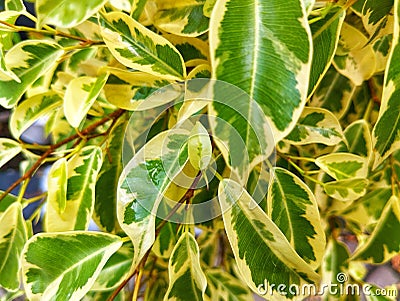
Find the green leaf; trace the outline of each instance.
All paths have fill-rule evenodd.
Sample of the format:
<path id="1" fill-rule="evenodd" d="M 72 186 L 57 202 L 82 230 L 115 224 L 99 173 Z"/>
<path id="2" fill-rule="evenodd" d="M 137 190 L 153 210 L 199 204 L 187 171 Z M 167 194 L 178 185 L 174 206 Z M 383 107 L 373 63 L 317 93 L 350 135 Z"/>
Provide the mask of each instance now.
<path id="1" fill-rule="evenodd" d="M 164 34 L 163 36 L 174 45 L 181 54 L 186 64 L 191 61 L 200 60 L 209 61 L 209 48 L 208 43 L 198 38 L 177 36 L 170 34 Z"/>
<path id="2" fill-rule="evenodd" d="M 61 57 L 64 52 L 56 43 L 48 41 L 43 41 L 27 40 L 19 43 L 9 50 L 5 56 L 5 61 L 8 68 L 19 78 L 21 82 L 17 82 L 13 80 L 5 81 L 0 81 L 0 105 L 6 108 L 13 108 L 18 101 L 25 92 L 27 88 L 50 69 L 55 67 L 57 60 Z"/>
<path id="3" fill-rule="evenodd" d="M 322 227 L 316 200 L 314 196 L 306 184 L 293 174 L 286 170 L 281 168 L 274 168 L 273 175 L 270 183 L 267 202 L 268 214 L 271 219 L 280 229 L 292 246 L 302 259 L 314 268 L 317 268 L 320 264 L 324 253 L 325 243 L 325 235 Z"/>
<path id="4" fill-rule="evenodd" d="M 86 230 L 90 221 L 94 207 L 95 199 L 95 190 L 96 180 L 102 164 L 102 157 L 101 148 L 94 146 L 87 146 L 83 148 L 67 162 L 67 182 L 66 205 L 65 209 L 60 214 L 60 209 L 57 205 L 49 206 L 47 210 L 47 219 L 46 228 L 48 232 L 52 232 L 76 230 Z"/>
<path id="5" fill-rule="evenodd" d="M 110 257 L 98 276 L 91 290 L 99 291 L 110 290 L 114 289 L 124 281 L 128 276 L 130 272 L 130 268 L 132 264 L 132 257 L 133 253 L 131 248 L 128 246 L 122 246 L 119 250 Z"/>
<path id="6" fill-rule="evenodd" d="M 0 217 L 0 223 L 1 225 L 0 230 L 0 286 L 8 290 L 15 291 L 20 287 L 19 279 L 20 265 L 20 256 L 25 243 L 28 238 L 27 235 L 27 231 L 24 219 L 22 213 L 22 208 L 20 204 L 14 201 Z"/>
<path id="7" fill-rule="evenodd" d="M 101 16 L 100 23 L 102 27 L 101 33 L 107 46 L 116 59 L 124 65 L 131 68 L 165 78 L 171 80 L 183 80 L 186 76 L 186 72 L 183 59 L 177 49 L 166 39 L 148 29 L 132 18 L 123 13 L 113 12 Z"/>
<path id="8" fill-rule="evenodd" d="M 313 108 L 305 107 L 298 122 L 294 128 L 285 139 L 288 143 L 295 145 L 301 145 L 313 143 L 321 143 L 327 145 L 336 145 L 341 141 L 343 136 L 341 126 L 337 118 L 329 111 L 319 108 Z"/>
<path id="9" fill-rule="evenodd" d="M 206 289 L 207 283 L 206 277 L 201 268 L 200 262 L 199 249 L 197 242 L 193 235 L 188 232 L 184 232 L 179 239 L 171 255 L 168 266 L 169 276 L 169 286 L 166 294 L 163 300 L 168 301 L 203 300 L 204 294 Z"/>
<path id="10" fill-rule="evenodd" d="M 5 0 L 4 2 L 6 9 L 7 10 L 11 11 L 15 11 L 22 12 L 26 10 L 22 0 Z"/>
<path id="11" fill-rule="evenodd" d="M 253 99 L 259 103 L 271 124 L 276 141 L 280 140 L 290 132 L 299 117 L 306 102 L 310 72 L 312 48 L 311 41 L 311 34 L 305 10 L 300 0 L 296 0 L 288 2 L 281 0 L 261 1 L 249 0 L 223 0 L 217 2 L 213 10 L 210 25 L 210 43 L 213 78 L 227 82 L 240 88 L 244 91 Z"/>
<path id="12" fill-rule="evenodd" d="M 311 71 L 308 91 L 308 95 L 312 95 L 315 90 L 330 66 L 336 50 L 339 40 L 339 36 L 345 16 L 345 12 L 339 5 L 329 10 L 329 11 L 323 18 L 315 22 L 310 25 L 313 36 L 313 54 Z"/>
<path id="13" fill-rule="evenodd" d="M 0 168 L 9 161 L 17 155 L 22 151 L 22 148 L 19 143 L 13 140 L 6 138 L 0 138 Z"/>
<path id="14" fill-rule="evenodd" d="M 337 151 L 347 151 L 354 154 L 365 157 L 370 158 L 372 151 L 372 144 L 370 128 L 369 124 L 364 120 L 358 120 L 349 125 L 345 130 L 344 133 L 347 142 L 347 146 L 343 144 Z"/>
<path id="15" fill-rule="evenodd" d="M 132 241 L 134 249 L 133 262 L 133 267 L 135 267 L 147 251 L 153 245 L 155 238 L 155 220 L 158 207 L 163 198 L 167 199 L 166 195 L 167 191 L 173 180 L 182 170 L 188 161 L 187 140 L 190 134 L 189 131 L 181 129 L 173 129 L 159 134 L 152 139 L 142 148 L 138 151 L 125 167 L 119 179 L 118 188 L 118 219 L 122 228 L 128 235 Z M 186 193 L 186 188 L 176 192 L 172 200 L 177 201 Z M 188 188 L 192 183 L 185 183 Z"/>
<path id="16" fill-rule="evenodd" d="M 368 39 L 363 33 L 354 27 L 344 22 L 340 35 L 339 45 L 333 63 L 338 72 L 350 79 L 356 86 L 360 86 L 364 80 L 371 78 L 375 71 L 376 67 L 376 57 L 372 45 L 368 44 Z"/>
<path id="17" fill-rule="evenodd" d="M 381 217 L 372 234 L 368 237 L 367 241 L 360 245 L 351 258 L 353 260 L 360 260 L 372 263 L 381 263 L 388 260 L 400 251 L 400 244 L 398 238 L 398 233 L 400 233 L 400 201 L 398 197 L 393 195 L 388 202 L 383 211 Z"/>
<path id="18" fill-rule="evenodd" d="M 333 178 L 337 180 L 341 180 L 353 178 L 366 178 L 368 174 L 368 167 L 366 158 L 361 157 L 353 154 L 347 153 L 335 153 L 323 156 L 316 159 L 315 163 L 324 171 Z"/>
<path id="19" fill-rule="evenodd" d="M 242 282 L 230 274 L 221 269 L 214 268 L 206 270 L 206 274 L 208 281 L 208 290 L 210 290 L 210 297 L 218 296 L 219 301 L 248 301 L 253 299 L 251 292 Z"/>
<path id="20" fill-rule="evenodd" d="M 226 162 L 234 172 L 238 174 L 243 184 L 246 183 L 249 171 L 255 166 L 267 158 L 272 154 L 275 145 L 273 134 L 269 125 L 268 121 L 259 105 L 253 100 L 242 90 L 226 82 L 218 81 L 204 88 L 207 91 L 213 89 L 212 103 L 208 105 L 208 115 L 212 133 L 216 144 L 220 150 Z M 208 95 L 204 96 L 199 93 L 192 99 L 200 98 L 205 99 L 209 99 Z M 202 81 L 198 79 L 195 81 L 193 86 Z M 210 81 L 204 80 L 205 84 Z"/>
<path id="21" fill-rule="evenodd" d="M 344 180 L 334 181 L 326 183 L 323 186 L 324 190 L 329 196 L 333 198 L 341 201 L 348 202 L 353 201 L 361 197 L 366 194 L 366 190 L 369 182 L 367 179 L 354 178 L 350 178 Z"/>
<path id="22" fill-rule="evenodd" d="M 332 66 L 327 72 L 319 84 L 311 100 L 310 106 L 316 107 L 320 107 L 328 110 L 332 113 L 339 119 L 345 114 L 351 102 L 352 97 L 357 87 L 346 77 L 337 72 Z"/>
<path id="23" fill-rule="evenodd" d="M 74 79 L 69 83 L 65 92 L 64 101 L 64 112 L 68 122 L 75 128 L 77 128 L 85 117 L 89 110 L 96 100 L 103 88 L 106 82 L 108 77 L 108 73 L 106 73 L 96 78 L 92 77 L 85 76 Z"/>
<path id="24" fill-rule="evenodd" d="M 308 264 L 299 256 L 281 231 L 276 225 L 264 212 L 244 189 L 234 181 L 226 179 L 220 182 L 218 196 L 222 211 L 225 228 L 238 268 L 243 279 L 254 292 L 260 294 L 259 287 L 267 282 L 269 284 L 275 284 L 276 286 L 269 285 L 272 291 L 268 293 L 278 294 L 277 284 L 286 284 L 286 299 L 293 299 L 295 296 L 288 290 L 289 284 L 295 284 L 299 285 L 305 281 L 310 282 L 319 282 L 319 276 L 314 272 L 312 267 Z M 266 268 L 266 262 L 274 269 Z"/>
<path id="25" fill-rule="evenodd" d="M 376 73 L 383 72 L 385 71 L 387 63 L 389 58 L 392 40 L 393 38 L 392 34 L 388 34 L 381 37 L 374 42 L 373 47 L 376 57 Z"/>
<path id="26" fill-rule="evenodd" d="M 108 0 L 62 0 L 58 1 L 44 0 L 36 0 L 35 6 L 38 17 L 37 27 L 40 28 L 45 24 L 49 24 L 63 28 L 71 28 L 83 22 L 97 12 Z"/>
<path id="27" fill-rule="evenodd" d="M 100 273 L 109 258 L 119 249 L 122 244 L 121 239 L 117 236 L 104 233 L 77 231 L 68 233 L 41 233 L 34 236 L 28 241 L 24 248 L 22 258 L 23 279 L 27 297 L 31 300 L 39 300 L 43 301 L 50 300 L 80 300 L 89 290 Z"/>
<path id="28" fill-rule="evenodd" d="M 0 218 L 5 211 L 6 211 L 9 206 L 15 202 L 17 202 L 17 197 L 11 194 L 7 194 L 5 198 L 0 202 Z M 1 190 L 0 191 L 0 195 L 1 195 L 5 192 Z"/>
<path id="29" fill-rule="evenodd" d="M 158 256 L 156 257 L 166 258 L 170 258 L 172 252 L 177 242 L 178 237 L 177 236 L 178 226 L 176 223 L 172 222 L 166 222 L 162 228 L 161 229 L 158 236 L 157 237 L 152 248 L 152 252 L 153 252 Z"/>
<path id="30" fill-rule="evenodd" d="M 37 120 L 44 116 L 48 116 L 62 105 L 62 99 L 57 93 L 50 91 L 52 92 L 48 92 L 36 95 L 25 100 L 15 108 L 11 115 L 10 120 L 10 130 L 13 136 L 17 139 L 19 139 L 22 133 L 32 125 Z"/>
<path id="31" fill-rule="evenodd" d="M 68 175 L 67 168 L 67 162 L 65 158 L 61 158 L 54 163 L 49 171 L 47 184 L 48 188 L 47 199 L 47 206 L 50 207 L 54 210 L 60 215 L 65 211 L 67 203 L 66 197 L 67 195 L 67 179 Z"/>
<path id="32" fill-rule="evenodd" d="M 390 59 L 387 66 L 385 74 L 384 85 L 381 104 L 379 112 L 379 116 L 373 130 L 373 145 L 375 153 L 375 158 L 374 167 L 376 167 L 392 153 L 400 147 L 400 96 L 400 91 L 399 87 L 400 83 L 400 75 L 399 71 L 400 54 L 399 31 L 400 13 L 399 4 L 395 4 L 395 22 L 392 46 L 390 55 Z"/>
<path id="33" fill-rule="evenodd" d="M 393 27 L 393 18 L 391 15 L 394 3 L 394 0 L 382 0 L 378 2 L 371 0 L 366 0 L 362 9 L 361 13 L 364 27 L 371 37 L 370 39 L 372 39 L 380 36 L 391 31 Z"/>
<path id="34" fill-rule="evenodd" d="M 118 180 L 123 169 L 122 160 L 122 151 L 124 135 L 128 121 L 128 116 L 124 115 L 123 117 L 119 118 L 109 136 L 107 148 L 105 149 L 103 154 L 104 160 L 96 182 L 96 186 L 95 193 L 96 197 L 94 209 L 93 218 L 99 226 L 101 228 L 110 233 L 116 233 L 121 229 L 118 222 L 116 209 L 117 207 L 117 198 Z"/>
<path id="35" fill-rule="evenodd" d="M 209 18 L 203 15 L 203 8 L 206 2 L 205 0 L 178 0 L 174 1 L 164 1 L 159 3 L 158 12 L 154 17 L 154 25 L 162 30 L 176 35 L 196 37 L 206 32 L 209 28 Z"/>

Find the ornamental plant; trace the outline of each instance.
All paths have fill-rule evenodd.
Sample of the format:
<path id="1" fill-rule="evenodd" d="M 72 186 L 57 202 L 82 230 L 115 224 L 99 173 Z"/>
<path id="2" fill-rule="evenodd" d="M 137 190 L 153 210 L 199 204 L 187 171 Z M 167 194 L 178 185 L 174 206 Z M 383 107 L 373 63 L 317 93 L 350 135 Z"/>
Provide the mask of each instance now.
<path id="1" fill-rule="evenodd" d="M 31 300 L 252 300 L 254 293 L 268 300 L 300 300 L 308 296 L 319 295 L 324 284 L 351 287 L 352 291 L 325 291 L 325 300 L 360 300 L 362 290 L 367 300 L 395 300 L 396 290 L 366 283 L 366 263 L 380 265 L 392 259 L 400 250 L 400 87 L 399 0 L 173 0 L 35 0 L 35 14 L 27 11 L 22 0 L 6 0 L 0 16 L 0 106 L 10 111 L 9 126 L 12 137 L 0 137 L 0 167 L 18 155 L 23 159 L 20 178 L 0 195 L 0 285 L 3 290 L 2 300 L 11 300 L 19 296 Z M 35 173 L 47 169 L 47 191 L 32 198 L 25 198 L 26 189 Z M 23 133 L 38 120 L 44 122 L 44 131 L 51 141 L 46 146 L 28 142 Z M 20 25 L 20 16 L 34 21 L 34 28 Z M 23 209 L 33 204 L 37 207 L 30 216 L 23 215 Z M 99 229 L 88 231 L 91 219 Z M 42 232 L 31 230 L 39 222 Z M 18 186 L 19 194 L 10 194 Z"/>

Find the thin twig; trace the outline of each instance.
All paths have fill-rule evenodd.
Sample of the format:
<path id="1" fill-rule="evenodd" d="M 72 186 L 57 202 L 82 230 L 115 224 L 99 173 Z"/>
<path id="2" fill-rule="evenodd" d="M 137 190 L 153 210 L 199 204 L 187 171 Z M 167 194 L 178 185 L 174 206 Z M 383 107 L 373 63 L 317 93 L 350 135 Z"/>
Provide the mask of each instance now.
<path id="1" fill-rule="evenodd" d="M 27 179 L 32 177 L 32 176 L 45 160 L 49 156 L 58 148 L 76 139 L 80 138 L 80 135 L 87 135 L 94 131 L 96 128 L 110 120 L 118 119 L 126 110 L 118 109 L 109 115 L 89 126 L 78 134 L 75 134 L 55 144 L 51 145 L 47 151 L 41 155 L 32 167 L 22 176 L 10 186 L 4 192 L 0 197 L 0 202 L 14 189 L 21 183 Z"/>

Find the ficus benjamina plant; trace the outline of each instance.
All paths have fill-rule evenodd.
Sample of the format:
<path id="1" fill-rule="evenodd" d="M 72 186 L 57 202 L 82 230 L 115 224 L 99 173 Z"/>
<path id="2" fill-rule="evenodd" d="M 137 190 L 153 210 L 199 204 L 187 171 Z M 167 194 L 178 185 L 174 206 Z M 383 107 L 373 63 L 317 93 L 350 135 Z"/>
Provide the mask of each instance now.
<path id="1" fill-rule="evenodd" d="M 0 106 L 7 112 L 10 135 L 0 138 L 0 167 L 6 168 L 14 157 L 22 159 L 20 179 L 0 193 L 0 274 L 1 300 L 179 300 L 249 301 L 259 297 L 268 300 L 300 300 L 314 295 L 324 300 L 396 300 L 396 287 L 381 287 L 367 282 L 367 265 L 382 265 L 400 253 L 400 2 L 396 0 L 37 0 L 31 13 L 21 0 L 5 0 L 0 16 Z M 25 193 L 31 178 L 46 169 L 46 191 L 29 199 Z M 29 143 L 25 131 L 38 121 L 42 121 L 47 144 Z M 34 22 L 32 27 L 21 25 L 21 17 Z M 319 291 L 326 285 L 345 289 Z M 35 208 L 29 216 L 24 210 L 27 206 Z"/>

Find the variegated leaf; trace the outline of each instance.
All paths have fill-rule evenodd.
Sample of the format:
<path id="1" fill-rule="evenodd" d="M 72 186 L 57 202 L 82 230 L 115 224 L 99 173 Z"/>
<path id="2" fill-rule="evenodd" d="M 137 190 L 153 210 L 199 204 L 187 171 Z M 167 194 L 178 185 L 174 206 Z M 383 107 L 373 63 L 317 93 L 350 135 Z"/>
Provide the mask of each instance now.
<path id="1" fill-rule="evenodd" d="M 53 92 L 48 92 L 36 95 L 30 98 L 26 99 L 20 104 L 15 108 L 11 115 L 10 120 L 10 130 L 13 136 L 17 139 L 19 139 L 22 133 L 27 129 L 36 121 L 42 117 L 49 115 L 57 109 L 62 106 L 62 99 L 57 93 Z"/>
<path id="2" fill-rule="evenodd" d="M 198 78 L 211 78 L 211 67 L 207 64 L 201 64 L 197 66 L 188 74 L 188 80 Z M 196 101 L 198 101 L 197 99 Z"/>
<path id="3" fill-rule="evenodd" d="M 48 177 L 48 183 L 47 206 L 52 208 L 47 210 L 51 211 L 53 210 L 57 212 L 57 214 L 62 215 L 66 208 L 67 196 L 67 181 L 68 175 L 67 166 L 67 162 L 65 158 L 61 158 L 53 164 L 49 172 Z M 49 218 L 45 219 L 48 223 Z"/>
<path id="4" fill-rule="evenodd" d="M 87 146 L 67 161 L 67 183 L 66 206 L 62 213 L 57 206 L 49 206 L 47 210 L 47 231 L 52 232 L 76 230 L 86 230 L 89 224 L 93 211 L 95 200 L 95 190 L 96 180 L 102 164 L 102 157 L 101 148 L 94 146 Z"/>
<path id="5" fill-rule="evenodd" d="M 398 72 L 399 68 L 400 54 L 399 31 L 400 13 L 399 2 L 395 0 L 395 17 L 393 39 L 390 57 L 385 74 L 382 102 L 380 108 L 378 120 L 375 125 L 373 131 L 373 145 L 375 153 L 375 158 L 374 167 L 376 167 L 392 153 L 399 148 L 400 144 L 400 100 L 399 96 L 400 90 L 398 86 L 400 85 L 400 73 Z"/>
<path id="6" fill-rule="evenodd" d="M 17 197 L 11 194 L 7 194 L 5 198 L 0 202 L 0 219 L 2 215 L 5 211 L 6 211 L 9 206 L 15 202 L 17 202 Z M 0 191 L 0 195 L 1 195 L 5 192 L 1 190 Z"/>
<path id="7" fill-rule="evenodd" d="M 272 220 L 280 229 L 299 256 L 313 268 L 317 268 L 321 262 L 325 246 L 325 235 L 322 227 L 316 200 L 313 194 L 305 183 L 300 180 L 297 176 L 282 168 L 274 168 L 272 178 L 269 188 L 267 203 L 267 211 L 269 216 Z"/>
<path id="8" fill-rule="evenodd" d="M 110 257 L 98 276 L 91 290 L 98 291 L 108 291 L 114 289 L 124 280 L 128 277 L 132 263 L 132 259 L 133 251 L 129 245 L 126 246 L 124 245 L 115 253 Z"/>
<path id="9" fill-rule="evenodd" d="M 133 262 L 133 267 L 135 267 L 147 251 L 153 245 L 155 238 L 155 215 L 162 199 L 166 197 L 167 191 L 172 181 L 182 170 L 184 166 L 188 161 L 187 140 L 191 132 L 181 129 L 173 129 L 159 134 L 152 139 L 142 148 L 138 151 L 125 167 L 119 179 L 118 188 L 118 219 L 122 228 L 132 240 L 134 249 Z M 173 201 L 178 201 L 181 196 L 186 192 L 184 189 L 175 194 Z"/>
<path id="10" fill-rule="evenodd" d="M 110 233 L 117 233 L 120 228 L 117 217 L 117 198 L 118 180 L 123 168 L 122 155 L 123 141 L 126 128 L 128 121 L 128 116 L 124 115 L 123 117 L 119 118 L 109 136 L 107 148 L 104 150 L 103 159 L 104 157 L 103 163 L 96 182 L 95 195 L 96 196 L 94 208 L 93 218 L 100 228 Z"/>
<path id="11" fill-rule="evenodd" d="M 350 79 L 356 86 L 360 86 L 364 80 L 371 78 L 375 71 L 376 67 L 376 57 L 372 45 L 367 44 L 368 40 L 364 34 L 354 27 L 346 23 L 344 23 L 341 30 L 338 48 L 333 63 L 338 72 Z"/>
<path id="12" fill-rule="evenodd" d="M 316 159 L 315 163 L 324 171 L 333 178 L 337 180 L 341 180 L 353 178 L 366 178 L 368 174 L 368 166 L 366 158 L 361 157 L 353 154 L 347 153 L 335 153 L 323 156 Z"/>
<path id="13" fill-rule="evenodd" d="M 324 190 L 328 196 L 340 201 L 346 202 L 350 202 L 355 200 L 361 197 L 366 194 L 367 188 L 369 182 L 367 179 L 359 178 L 350 178 L 348 179 L 328 182 L 323 185 Z"/>
<path id="14" fill-rule="evenodd" d="M 158 257 L 165 258 L 170 258 L 172 252 L 177 242 L 178 238 L 177 234 L 178 228 L 176 223 L 172 222 L 166 222 L 164 226 L 161 229 L 158 236 L 157 237 L 152 248 L 152 252 L 154 252 Z M 170 211 L 170 208 L 166 208 L 169 209 Z"/>
<path id="15" fill-rule="evenodd" d="M 363 23 L 364 27 L 371 37 L 370 36 L 370 40 L 372 40 L 380 37 L 391 32 L 393 28 L 393 10 L 394 0 L 382 0 L 378 2 L 371 0 L 366 0 L 363 6 L 361 13 Z"/>
<path id="16" fill-rule="evenodd" d="M 324 109 L 305 107 L 298 122 L 294 128 L 285 139 L 288 143 L 295 145 L 301 145 L 313 143 L 321 143 L 327 145 L 336 145 L 341 141 L 343 136 L 341 126 L 337 118 L 329 111 Z"/>
<path id="17" fill-rule="evenodd" d="M 255 166 L 270 156 L 274 149 L 275 142 L 269 123 L 258 103 L 251 99 L 249 95 L 237 87 L 225 82 L 217 81 L 204 87 L 205 91 L 213 90 L 212 102 L 208 107 L 208 115 L 212 133 L 215 138 L 214 141 L 220 150 L 227 164 L 231 167 L 234 172 L 238 174 L 243 184 L 247 182 L 248 172 Z M 203 97 L 199 96 L 198 98 L 209 99 L 209 97 Z M 209 82 L 207 79 L 203 82 Z M 197 84 L 200 80 L 195 81 Z"/>
<path id="18" fill-rule="evenodd" d="M 254 292 L 260 294 L 260 286 L 265 288 L 266 283 L 271 290 L 269 293 L 277 296 L 283 300 L 296 298 L 288 289 L 290 284 L 299 284 L 306 282 L 319 282 L 319 275 L 314 272 L 312 267 L 303 260 L 293 248 L 282 232 L 276 225 L 264 212 L 244 189 L 237 183 L 231 180 L 226 179 L 220 182 L 218 196 L 222 211 L 225 228 L 238 268 L 243 279 Z M 277 291 L 277 284 L 285 284 L 287 289 L 282 291 L 287 294 L 284 296 Z M 267 295 L 268 298 L 273 295 Z"/>
<path id="19" fill-rule="evenodd" d="M 381 37 L 374 42 L 373 47 L 376 57 L 376 68 L 375 73 L 383 72 L 386 68 L 387 63 L 389 58 L 392 40 L 393 38 L 392 34 L 388 34 Z"/>
<path id="20" fill-rule="evenodd" d="M 37 27 L 40 27 L 45 24 L 49 24 L 64 28 L 71 28 L 81 23 L 97 12 L 108 0 L 62 0 L 58 1 L 44 0 L 36 0 L 36 10 L 38 17 Z"/>
<path id="21" fill-rule="evenodd" d="M 9 69 L 6 64 L 2 47 L 2 45 L 0 45 L 0 80 L 4 81 L 13 80 L 17 82 L 20 82 L 20 79 L 16 76 L 14 72 Z"/>
<path id="22" fill-rule="evenodd" d="M 368 123 L 364 120 L 358 120 L 351 124 L 345 129 L 344 134 L 347 143 L 340 146 L 337 150 L 337 152 L 343 151 L 344 152 L 349 152 L 363 157 L 370 158 L 372 151 L 372 147 L 370 127 Z"/>
<path id="23" fill-rule="evenodd" d="M 244 283 L 225 271 L 221 269 L 210 269 L 206 270 L 206 274 L 208 281 L 208 285 L 207 287 L 210 292 L 211 301 L 213 296 L 218 296 L 219 301 L 247 301 L 252 300 L 253 297 L 249 288 L 244 285 Z"/>
<path id="24" fill-rule="evenodd" d="M 171 80 L 183 80 L 186 76 L 186 72 L 183 59 L 179 52 L 169 41 L 146 28 L 141 24 L 132 18 L 123 13 L 113 12 L 101 16 L 100 21 L 102 28 L 101 32 L 104 40 L 107 46 L 116 59 L 128 67 L 145 72 Z"/>
<path id="25" fill-rule="evenodd" d="M 181 54 L 186 64 L 191 61 L 196 60 L 200 60 L 209 61 L 209 45 L 204 41 L 198 38 L 190 37 L 186 37 L 178 36 L 170 34 L 165 34 L 164 37 L 173 44 L 176 48 Z"/>
<path id="26" fill-rule="evenodd" d="M 308 95 L 312 95 L 315 90 L 330 66 L 336 50 L 339 40 L 339 36 L 343 22 L 345 17 L 345 13 L 339 5 L 329 10 L 329 11 L 323 18 L 315 22 L 310 25 L 313 36 L 313 54 L 309 86 L 308 91 Z"/>
<path id="27" fill-rule="evenodd" d="M 360 246 L 353 255 L 351 259 L 354 260 L 360 260 L 372 263 L 381 263 L 388 260 L 400 251 L 400 244 L 398 238 L 398 233 L 400 233 L 400 201 L 398 197 L 393 195 L 388 202 L 383 211 L 381 217 L 372 233 L 364 243 L 360 245 Z"/>
<path id="28" fill-rule="evenodd" d="M 15 11 L 22 12 L 26 10 L 25 6 L 24 5 L 22 0 L 5 0 L 4 2 L 6 9 L 7 10 L 11 11 Z"/>
<path id="29" fill-rule="evenodd" d="M 0 168 L 9 161 L 17 155 L 22 151 L 22 149 L 21 145 L 17 142 L 13 140 L 6 138 L 0 138 Z"/>
<path id="30" fill-rule="evenodd" d="M 310 106 L 316 107 L 320 107 L 328 110 L 335 115 L 338 119 L 342 117 L 346 112 L 351 102 L 352 97 L 357 87 L 346 77 L 337 72 L 332 66 L 325 74 L 325 75 L 319 84 L 310 102 Z"/>
<path id="31" fill-rule="evenodd" d="M 0 285 L 1 287 L 11 291 L 16 291 L 20 286 L 19 276 L 20 268 L 20 256 L 25 243 L 28 238 L 26 226 L 24 218 L 22 214 L 22 208 L 19 202 L 14 202 L 6 209 L 4 213 L 0 215 L 0 260 Z"/>
<path id="32" fill-rule="evenodd" d="M 211 14 L 217 0 L 205 0 L 205 2 L 203 8 L 203 15 L 209 18 L 211 17 Z"/>
<path id="33" fill-rule="evenodd" d="M 199 170 L 203 170 L 207 168 L 212 158 L 212 147 L 210 138 L 208 132 L 200 122 L 196 122 L 196 123 L 191 132 L 188 141 L 188 152 L 189 160 L 193 167 Z"/>
<path id="34" fill-rule="evenodd" d="M 74 128 L 78 127 L 101 92 L 107 80 L 108 74 L 106 73 L 96 78 L 92 77 L 85 76 L 74 79 L 69 83 L 65 92 L 64 101 L 64 113 L 67 120 Z"/>
<path id="35" fill-rule="evenodd" d="M 311 33 L 303 3 L 299 0 L 290 1 L 276 0 L 266 1 L 244 0 L 221 0 L 216 3 L 211 17 L 210 28 L 210 43 L 213 78 L 227 82 L 240 88 L 248 94 L 250 98 L 259 103 L 271 124 L 276 141 L 280 140 L 290 132 L 299 117 L 306 102 L 310 72 L 312 48 Z M 245 19 L 246 26 L 242 26 Z M 224 119 L 225 116 L 218 116 Z"/>
<path id="36" fill-rule="evenodd" d="M 2 24 L 0 24 L 0 47 L 4 50 L 9 50 L 14 44 L 13 39 L 15 34 L 13 29 L 10 29 L 10 27 L 6 25 Z M 5 22 L 8 24 L 15 24 L 16 20 L 21 15 L 20 12 L 14 11 L 1 11 L 0 14 L 0 20 Z"/>
<path id="37" fill-rule="evenodd" d="M 179 239 L 171 255 L 168 266 L 169 276 L 169 286 L 164 298 L 163 301 L 175 301 L 198 300 L 203 300 L 203 299 L 207 284 L 207 280 L 205 275 L 201 268 L 200 262 L 199 249 L 197 242 L 193 235 L 188 232 L 184 232 Z"/>
<path id="38" fill-rule="evenodd" d="M 4 81 L 0 81 L 0 105 L 6 108 L 13 108 L 24 93 L 25 93 L 26 89 L 51 68 L 53 68 L 58 60 L 64 52 L 56 43 L 48 41 L 43 41 L 27 40 L 19 43 L 9 50 L 5 56 L 5 62 L 7 66 L 20 80 L 20 82 L 12 80 Z"/>
<path id="39" fill-rule="evenodd" d="M 176 35 L 194 37 L 199 36 L 209 30 L 209 18 L 203 15 L 203 8 L 206 1 L 204 0 L 176 0 L 174 1 L 159 1 L 158 12 L 154 18 L 154 25 L 162 30 Z"/>
<path id="40" fill-rule="evenodd" d="M 120 237 L 104 233 L 94 232 L 77 231 L 66 233 L 41 233 L 34 236 L 27 242 L 23 250 L 22 259 L 23 278 L 25 290 L 28 298 L 33 301 L 62 300 L 80 300 L 89 290 L 92 286 L 109 258 L 119 249 L 122 244 Z"/>

